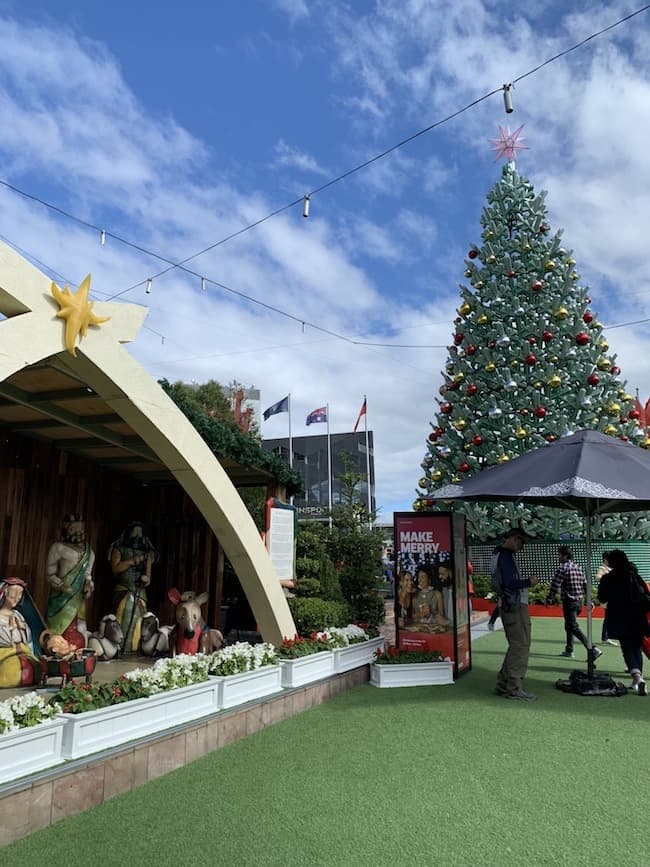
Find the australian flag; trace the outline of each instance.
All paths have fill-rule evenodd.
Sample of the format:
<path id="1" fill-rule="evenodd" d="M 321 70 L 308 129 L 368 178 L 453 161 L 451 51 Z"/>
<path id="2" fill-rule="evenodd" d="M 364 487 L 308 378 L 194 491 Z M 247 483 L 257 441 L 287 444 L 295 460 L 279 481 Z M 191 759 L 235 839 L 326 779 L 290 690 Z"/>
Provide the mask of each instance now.
<path id="1" fill-rule="evenodd" d="M 289 408 L 289 394 L 286 397 L 268 408 L 263 412 L 263 416 L 264 420 L 268 420 L 269 417 L 275 414 L 284 412 L 288 412 Z"/>
<path id="2" fill-rule="evenodd" d="M 327 422 L 327 407 L 320 407 L 311 412 L 307 417 L 305 424 L 308 426 L 314 423 L 322 423 Z"/>

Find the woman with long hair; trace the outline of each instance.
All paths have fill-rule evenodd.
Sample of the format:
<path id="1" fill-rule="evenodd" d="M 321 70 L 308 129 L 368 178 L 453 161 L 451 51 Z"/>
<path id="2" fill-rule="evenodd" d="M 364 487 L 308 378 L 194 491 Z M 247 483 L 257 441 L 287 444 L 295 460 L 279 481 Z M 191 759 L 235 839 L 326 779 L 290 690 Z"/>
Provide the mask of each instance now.
<path id="1" fill-rule="evenodd" d="M 643 637 L 648 634 L 647 609 L 644 601 L 647 597 L 647 588 L 639 575 L 635 565 L 629 561 L 626 554 L 622 550 L 616 549 L 609 552 L 608 559 L 610 570 L 601 578 L 598 589 L 598 600 L 607 604 L 607 627 L 609 636 L 619 639 L 622 653 L 627 667 L 632 677 L 632 690 L 642 696 L 647 695 L 645 682 L 642 675 L 643 666 L 642 647 Z"/>

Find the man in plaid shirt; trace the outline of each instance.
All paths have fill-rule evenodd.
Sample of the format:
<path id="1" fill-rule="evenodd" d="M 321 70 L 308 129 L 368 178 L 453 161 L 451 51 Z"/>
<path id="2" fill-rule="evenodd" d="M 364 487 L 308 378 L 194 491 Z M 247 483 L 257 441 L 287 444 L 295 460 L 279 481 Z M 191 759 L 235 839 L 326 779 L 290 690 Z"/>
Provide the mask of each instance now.
<path id="1" fill-rule="evenodd" d="M 565 624 L 566 638 L 566 648 L 560 655 L 567 658 L 574 658 L 573 646 L 575 637 L 589 650 L 588 640 L 578 625 L 577 618 L 583 608 L 583 598 L 586 593 L 586 581 L 583 571 L 572 559 L 572 551 L 566 546 L 559 546 L 558 551 L 559 564 L 552 581 L 546 601 L 547 605 L 553 603 L 558 592 L 560 593 Z M 594 646 L 592 651 L 594 659 L 599 657 L 603 653 L 600 649 Z"/>

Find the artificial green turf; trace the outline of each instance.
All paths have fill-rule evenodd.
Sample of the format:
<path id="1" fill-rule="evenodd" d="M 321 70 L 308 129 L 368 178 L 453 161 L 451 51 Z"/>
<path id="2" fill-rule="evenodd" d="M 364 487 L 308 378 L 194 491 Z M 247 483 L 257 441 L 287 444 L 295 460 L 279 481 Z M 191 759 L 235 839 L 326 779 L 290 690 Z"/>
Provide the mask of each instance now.
<path id="1" fill-rule="evenodd" d="M 116 865 L 312 865 L 545 865 L 645 867 L 648 862 L 647 804 L 650 775 L 650 699 L 630 694 L 621 698 L 585 697 L 560 693 L 553 683 L 574 668 L 586 668 L 582 648 L 573 662 L 556 656 L 563 647 L 562 621 L 541 618 L 535 622 L 527 688 L 540 697 L 532 704 L 506 701 L 491 692 L 505 646 L 503 632 L 491 633 L 473 645 L 473 669 L 452 686 L 378 690 L 366 684 L 321 706 L 244 739 L 153 782 L 9 846 L 0 853 L 1 867 Z M 626 681 L 620 651 L 606 646 L 598 668 Z"/>

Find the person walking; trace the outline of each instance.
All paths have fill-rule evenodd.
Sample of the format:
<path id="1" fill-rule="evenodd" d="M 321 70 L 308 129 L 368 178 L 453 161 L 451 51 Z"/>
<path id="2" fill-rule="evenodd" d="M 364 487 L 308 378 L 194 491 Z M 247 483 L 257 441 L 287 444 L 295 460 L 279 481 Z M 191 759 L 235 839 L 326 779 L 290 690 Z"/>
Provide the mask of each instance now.
<path id="1" fill-rule="evenodd" d="M 610 552 L 606 551 L 602 553 L 602 562 L 595 574 L 595 579 L 596 583 L 599 583 L 601 578 L 610 571 L 610 566 L 608 558 Z M 605 614 L 603 620 L 601 639 L 601 643 L 617 647 L 619 646 L 617 642 L 609 637 L 607 626 L 607 607 L 604 605 Z"/>
<path id="2" fill-rule="evenodd" d="M 493 588 L 497 594 L 499 612 L 508 644 L 508 648 L 497 678 L 496 693 L 508 699 L 527 701 L 536 701 L 536 696 L 523 689 L 523 680 L 527 671 L 531 639 L 531 625 L 528 607 L 528 588 L 538 584 L 538 577 L 521 578 L 515 555 L 522 550 L 526 537 L 522 529 L 512 528 L 507 533 L 502 543 L 493 550 L 490 566 Z"/>
<path id="3" fill-rule="evenodd" d="M 559 563 L 544 604 L 548 605 L 553 604 L 559 591 L 563 610 L 566 639 L 565 649 L 559 655 L 568 658 L 574 658 L 574 638 L 578 639 L 589 653 L 589 641 L 578 625 L 577 618 L 583 607 L 583 599 L 586 594 L 587 586 L 583 570 L 573 561 L 571 549 L 566 546 L 559 546 L 558 551 Z M 593 659 L 597 659 L 602 654 L 602 650 L 594 645 L 592 652 Z"/>
<path id="4" fill-rule="evenodd" d="M 607 604 L 607 622 L 609 635 L 619 640 L 623 657 L 632 679 L 632 691 L 644 697 L 647 693 L 646 685 L 642 675 L 643 669 L 642 645 L 644 636 L 650 635 L 650 627 L 647 620 L 647 614 L 650 603 L 650 595 L 634 564 L 629 561 L 626 554 L 622 550 L 616 549 L 609 552 L 608 560 L 612 569 L 601 578 L 598 589 L 598 600 Z"/>
<path id="5" fill-rule="evenodd" d="M 499 602 L 497 597 L 494 609 L 493 610 L 488 621 L 487 627 L 489 631 L 494 631 L 496 622 L 500 618 Z"/>

